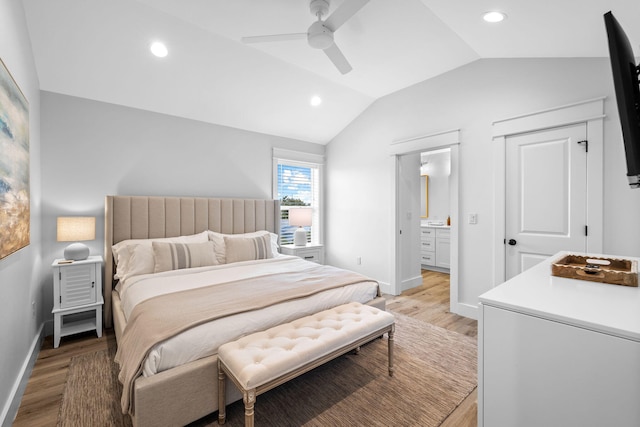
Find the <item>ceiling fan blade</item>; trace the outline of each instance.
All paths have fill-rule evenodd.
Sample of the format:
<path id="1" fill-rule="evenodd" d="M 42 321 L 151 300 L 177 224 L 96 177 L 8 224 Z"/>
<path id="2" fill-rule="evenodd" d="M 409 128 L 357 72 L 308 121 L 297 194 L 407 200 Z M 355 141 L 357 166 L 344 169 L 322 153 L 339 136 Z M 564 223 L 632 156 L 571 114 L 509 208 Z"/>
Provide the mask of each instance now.
<path id="1" fill-rule="evenodd" d="M 307 33 L 291 33 L 289 34 L 280 34 L 272 35 L 256 36 L 242 37 L 241 39 L 242 43 L 248 44 L 253 43 L 272 42 L 305 39 L 307 38 Z"/>
<path id="2" fill-rule="evenodd" d="M 334 42 L 330 47 L 323 50 L 336 67 L 342 74 L 346 74 L 352 70 L 352 67 L 349 63 L 346 58 Z"/>
<path id="3" fill-rule="evenodd" d="M 324 25 L 331 30 L 335 32 L 339 28 L 363 7 L 370 1 L 368 0 L 345 0 L 340 7 L 339 7 L 324 21 Z"/>

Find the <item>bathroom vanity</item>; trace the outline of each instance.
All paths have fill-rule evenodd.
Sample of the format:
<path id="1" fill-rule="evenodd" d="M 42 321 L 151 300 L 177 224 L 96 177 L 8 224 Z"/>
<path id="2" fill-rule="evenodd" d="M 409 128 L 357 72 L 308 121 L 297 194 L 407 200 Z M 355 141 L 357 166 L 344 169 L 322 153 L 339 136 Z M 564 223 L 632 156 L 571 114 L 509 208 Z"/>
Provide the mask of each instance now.
<path id="1" fill-rule="evenodd" d="M 421 264 L 422 268 L 446 272 L 448 273 L 450 268 L 450 226 L 442 225 L 421 225 Z"/>

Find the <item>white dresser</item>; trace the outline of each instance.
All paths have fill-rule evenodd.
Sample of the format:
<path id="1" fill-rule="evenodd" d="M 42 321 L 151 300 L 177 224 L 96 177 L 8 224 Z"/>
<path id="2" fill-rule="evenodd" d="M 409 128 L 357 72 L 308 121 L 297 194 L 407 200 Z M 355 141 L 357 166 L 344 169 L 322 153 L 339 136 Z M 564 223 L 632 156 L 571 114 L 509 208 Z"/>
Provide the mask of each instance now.
<path id="1" fill-rule="evenodd" d="M 450 267 L 450 226 L 421 226 L 421 264 L 423 268 L 432 269 L 443 271 L 448 271 Z"/>
<path id="2" fill-rule="evenodd" d="M 640 288 L 562 278 L 551 275 L 551 262 L 560 258 L 565 253 L 560 253 L 480 296 L 478 343 L 478 425 L 487 427 L 592 426 L 640 427 L 640 308 Z"/>

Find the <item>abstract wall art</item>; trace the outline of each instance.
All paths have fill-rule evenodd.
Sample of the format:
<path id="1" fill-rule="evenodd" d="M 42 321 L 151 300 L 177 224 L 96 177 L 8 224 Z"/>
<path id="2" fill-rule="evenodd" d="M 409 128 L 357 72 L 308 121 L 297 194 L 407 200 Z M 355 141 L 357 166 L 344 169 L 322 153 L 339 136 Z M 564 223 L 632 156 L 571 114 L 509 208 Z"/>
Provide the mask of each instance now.
<path id="1" fill-rule="evenodd" d="M 30 165 L 29 142 L 29 109 L 27 100 L 0 58 L 0 260 L 30 244 Z"/>

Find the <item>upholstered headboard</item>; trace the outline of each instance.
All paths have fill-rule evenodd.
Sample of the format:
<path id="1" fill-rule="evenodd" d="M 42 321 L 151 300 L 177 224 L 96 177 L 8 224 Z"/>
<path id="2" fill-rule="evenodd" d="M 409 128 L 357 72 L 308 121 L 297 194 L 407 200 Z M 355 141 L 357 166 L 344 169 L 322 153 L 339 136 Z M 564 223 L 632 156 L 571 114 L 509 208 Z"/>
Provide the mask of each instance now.
<path id="1" fill-rule="evenodd" d="M 278 200 L 266 199 L 235 199 L 179 197 L 128 196 L 105 196 L 105 246 L 104 250 L 105 262 L 104 299 L 105 327 L 112 327 L 111 296 L 113 286 L 114 264 L 112 246 L 122 240 L 170 237 L 195 234 L 207 230 L 228 234 L 234 234 L 264 230 L 279 234 L 280 230 L 280 204 Z"/>

